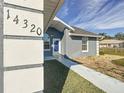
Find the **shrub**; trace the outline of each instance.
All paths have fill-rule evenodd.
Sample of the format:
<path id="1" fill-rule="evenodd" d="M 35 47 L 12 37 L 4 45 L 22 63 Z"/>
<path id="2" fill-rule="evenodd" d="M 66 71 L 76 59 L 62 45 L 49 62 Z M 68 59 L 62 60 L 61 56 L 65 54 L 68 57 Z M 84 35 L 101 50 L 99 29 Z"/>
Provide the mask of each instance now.
<path id="1" fill-rule="evenodd" d="M 113 60 L 112 59 L 112 63 L 120 66 L 124 66 L 124 57 L 123 59 Z"/>
<path id="2" fill-rule="evenodd" d="M 100 51 L 101 52 L 104 52 L 104 54 L 117 55 L 124 56 L 124 48 L 101 48 Z M 102 54 L 103 53 L 101 53 L 101 54 Z"/>
<path id="3" fill-rule="evenodd" d="M 104 55 L 105 53 L 102 51 L 99 52 L 100 55 Z"/>

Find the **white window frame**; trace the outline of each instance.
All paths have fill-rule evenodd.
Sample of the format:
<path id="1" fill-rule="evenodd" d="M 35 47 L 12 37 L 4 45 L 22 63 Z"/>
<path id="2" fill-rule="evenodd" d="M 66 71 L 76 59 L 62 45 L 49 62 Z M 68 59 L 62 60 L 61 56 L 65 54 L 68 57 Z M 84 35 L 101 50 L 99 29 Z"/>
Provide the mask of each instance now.
<path id="1" fill-rule="evenodd" d="M 89 50 L 89 41 L 88 37 L 83 37 L 82 38 L 83 41 L 83 38 L 86 38 L 87 40 L 87 50 L 82 50 L 82 52 L 88 52 Z M 81 47 L 82 49 L 82 45 L 83 45 L 82 43 Z"/>

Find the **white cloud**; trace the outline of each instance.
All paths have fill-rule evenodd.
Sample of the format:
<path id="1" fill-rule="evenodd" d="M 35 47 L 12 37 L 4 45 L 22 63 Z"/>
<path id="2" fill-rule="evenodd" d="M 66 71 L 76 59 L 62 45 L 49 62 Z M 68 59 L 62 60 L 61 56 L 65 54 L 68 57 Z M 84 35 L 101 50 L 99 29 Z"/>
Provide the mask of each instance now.
<path id="1" fill-rule="evenodd" d="M 124 22 L 122 21 L 118 21 L 113 23 L 108 24 L 110 23 L 101 24 L 97 25 L 97 29 L 109 29 L 120 28 L 124 27 Z"/>
<path id="2" fill-rule="evenodd" d="M 76 0 L 71 0 L 71 3 L 70 0 L 66 0 L 63 7 L 61 8 L 61 12 L 59 12 L 59 16 L 60 18 L 64 18 L 69 15 L 69 10 L 71 9 L 68 7 L 74 5 Z"/>
<path id="3" fill-rule="evenodd" d="M 80 11 L 79 9 L 79 13 L 78 16 L 69 22 L 71 24 L 75 24 L 81 22 L 86 22 L 88 20 L 92 19 L 96 14 L 96 13 L 101 7 L 105 2 L 107 0 L 81 0 L 80 4 L 81 3 L 81 5 L 79 7 Z"/>
<path id="4" fill-rule="evenodd" d="M 82 5 L 79 6 L 79 13 L 77 17 L 72 20 L 69 21 L 70 24 L 75 25 L 82 28 L 91 29 L 107 29 L 120 28 L 124 27 L 124 2 L 122 1 L 118 3 L 116 0 L 111 0 L 111 3 L 110 0 L 80 0 L 82 1 Z"/>
<path id="5" fill-rule="evenodd" d="M 64 18 L 67 16 L 68 16 L 69 12 L 69 9 L 68 2 L 66 2 L 65 1 L 64 6 L 61 6 L 63 7 L 59 10 L 62 11 L 58 13 L 58 16 L 63 19 Z"/>

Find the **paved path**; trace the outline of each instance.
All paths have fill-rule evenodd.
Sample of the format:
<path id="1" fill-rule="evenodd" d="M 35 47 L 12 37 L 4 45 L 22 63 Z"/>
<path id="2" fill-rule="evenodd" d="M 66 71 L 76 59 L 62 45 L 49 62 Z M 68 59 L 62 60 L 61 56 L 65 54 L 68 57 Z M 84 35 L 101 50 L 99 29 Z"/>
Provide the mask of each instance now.
<path id="1" fill-rule="evenodd" d="M 110 77 L 99 72 L 95 72 L 97 71 L 91 69 L 84 66 L 71 61 L 72 60 L 66 59 L 65 58 L 61 56 L 61 57 L 56 58 L 57 60 L 72 70 L 77 73 L 81 76 L 89 81 L 99 88 L 108 93 L 124 93 L 124 83 L 120 81 L 115 79 L 115 78 Z"/>
<path id="2" fill-rule="evenodd" d="M 44 60 L 47 61 L 51 60 L 55 60 L 56 58 L 52 56 L 47 56 L 49 57 L 44 57 Z"/>

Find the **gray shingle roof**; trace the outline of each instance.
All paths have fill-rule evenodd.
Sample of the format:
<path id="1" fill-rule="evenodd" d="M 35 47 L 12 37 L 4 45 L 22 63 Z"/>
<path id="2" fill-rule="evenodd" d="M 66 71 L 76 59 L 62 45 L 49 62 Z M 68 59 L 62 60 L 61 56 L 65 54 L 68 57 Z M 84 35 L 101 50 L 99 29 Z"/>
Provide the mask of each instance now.
<path id="1" fill-rule="evenodd" d="M 98 36 L 98 34 L 91 32 L 85 30 L 77 27 L 72 27 L 76 30 L 75 31 L 71 31 L 71 33 L 78 34 L 89 35 L 93 35 Z"/>

